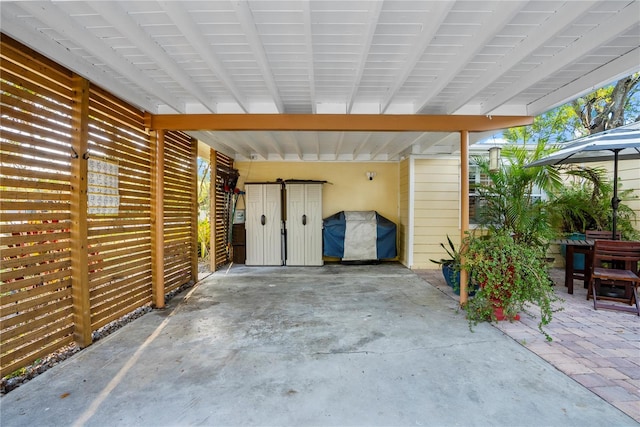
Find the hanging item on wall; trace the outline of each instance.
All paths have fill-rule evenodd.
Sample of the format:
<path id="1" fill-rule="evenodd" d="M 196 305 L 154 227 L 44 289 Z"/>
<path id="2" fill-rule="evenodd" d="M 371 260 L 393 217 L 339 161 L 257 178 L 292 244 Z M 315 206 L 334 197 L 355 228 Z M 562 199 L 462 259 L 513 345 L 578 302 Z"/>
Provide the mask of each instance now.
<path id="1" fill-rule="evenodd" d="M 217 166 L 217 174 L 221 177 L 222 181 L 223 189 L 226 192 L 235 192 L 237 183 L 239 177 L 239 173 L 237 169 L 230 168 L 222 165 Z"/>
<path id="2" fill-rule="evenodd" d="M 119 192 L 119 182 L 118 177 L 119 165 L 117 161 L 95 158 L 91 156 L 88 160 L 87 195 L 88 214 L 97 215 L 117 215 L 119 212 L 120 199 Z"/>

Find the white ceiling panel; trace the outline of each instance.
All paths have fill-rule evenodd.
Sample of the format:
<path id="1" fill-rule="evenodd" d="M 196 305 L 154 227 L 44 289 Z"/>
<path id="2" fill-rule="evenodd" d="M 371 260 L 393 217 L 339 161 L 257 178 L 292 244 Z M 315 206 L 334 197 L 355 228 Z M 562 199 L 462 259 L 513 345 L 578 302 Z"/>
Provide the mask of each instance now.
<path id="1" fill-rule="evenodd" d="M 640 1 L 632 0 L 415 1 L 411 0 L 282 0 L 148 1 L 87 1 L 0 1 L 2 31 L 102 86 L 131 103 L 151 113 L 167 112 L 324 113 L 492 114 L 537 115 L 583 93 L 640 70 Z M 204 130 L 193 133 L 210 145 L 235 157 L 275 160 L 395 160 L 406 153 L 453 153 L 460 147 L 458 134 L 330 132 L 216 132 Z"/>

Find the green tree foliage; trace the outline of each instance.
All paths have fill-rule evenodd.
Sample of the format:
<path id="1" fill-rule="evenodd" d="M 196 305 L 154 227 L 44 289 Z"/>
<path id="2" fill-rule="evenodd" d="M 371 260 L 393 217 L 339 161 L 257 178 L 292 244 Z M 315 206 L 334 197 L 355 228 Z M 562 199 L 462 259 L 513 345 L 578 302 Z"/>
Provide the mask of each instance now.
<path id="1" fill-rule="evenodd" d="M 618 81 L 614 84 L 594 91 L 569 103 L 563 105 L 535 117 L 532 125 L 508 129 L 503 132 L 504 139 L 511 143 L 537 144 L 538 142 L 553 143 L 563 142 L 594 133 L 628 124 L 640 120 L 640 73 L 636 73 Z"/>
<path id="2" fill-rule="evenodd" d="M 619 80 L 614 84 L 594 91 L 569 103 L 565 104 L 536 117 L 530 126 L 514 128 L 504 131 L 503 136 L 512 145 L 523 144 L 543 144 L 553 151 L 560 147 L 559 143 L 640 120 L 640 72 Z M 569 178 L 566 186 L 550 186 L 538 185 L 551 199 L 548 205 L 549 220 L 557 232 L 562 233 L 595 229 L 604 230 L 611 229 L 611 202 L 613 183 L 606 178 L 606 170 L 573 165 L 565 165 L 555 169 Z M 620 203 L 618 213 L 618 228 L 628 239 L 638 235 L 633 226 L 635 215 L 631 209 Z M 624 200 L 634 197 L 632 190 L 625 190 L 618 195 Z M 496 189 L 496 194 L 505 191 Z M 502 150 L 506 156 L 508 150 Z"/>
<path id="3" fill-rule="evenodd" d="M 636 95 L 640 89 L 640 72 L 620 80 L 614 85 L 599 89 L 572 102 L 571 106 L 575 114 L 579 119 L 579 124 L 583 131 L 582 135 L 591 134 L 618 127 L 628 123 L 640 120 L 640 101 Z"/>
<path id="4" fill-rule="evenodd" d="M 198 158 L 198 195 L 197 193 L 198 201 L 199 216 L 209 216 L 210 208 L 210 170 L 211 168 L 209 162 Z"/>
<path id="5" fill-rule="evenodd" d="M 577 119 L 574 111 L 570 105 L 566 104 L 556 108 L 534 118 L 532 125 L 528 126 L 511 128 L 504 131 L 503 134 L 504 139 L 510 143 L 517 144 L 536 144 L 540 143 L 547 144 L 566 140 L 568 135 L 572 135 L 576 127 Z"/>
<path id="6" fill-rule="evenodd" d="M 202 258 L 207 258 L 210 246 L 210 224 L 209 220 L 210 214 L 210 163 L 202 159 L 198 158 L 198 190 L 197 194 L 198 210 L 198 242 L 200 250 L 199 253 Z"/>

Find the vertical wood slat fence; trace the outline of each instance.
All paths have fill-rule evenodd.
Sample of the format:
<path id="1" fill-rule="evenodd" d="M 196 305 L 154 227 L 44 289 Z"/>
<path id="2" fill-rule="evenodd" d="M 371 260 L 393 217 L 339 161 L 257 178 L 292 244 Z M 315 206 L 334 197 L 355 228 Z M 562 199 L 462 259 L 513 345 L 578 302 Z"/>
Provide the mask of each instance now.
<path id="1" fill-rule="evenodd" d="M 164 282 L 165 294 L 174 290 L 197 275 L 197 163 L 197 143 L 186 134 L 174 132 L 167 132 L 165 136 L 164 209 Z"/>
<path id="2" fill-rule="evenodd" d="M 4 37 L 0 46 L 1 72 L 0 109 L 0 187 L 2 191 L 0 202 L 0 245 L 2 265 L 0 271 L 0 375 L 5 375 L 74 341 L 74 318 L 71 279 L 71 251 L 72 147 L 70 137 L 72 124 L 73 80 L 71 73 L 48 61 L 33 59 L 34 53 L 17 45 L 5 43 Z"/>
<path id="3" fill-rule="evenodd" d="M 150 141 L 144 127 L 144 114 L 134 109 L 123 111 L 126 106 L 120 104 L 117 99 L 102 91 L 92 87 L 89 93 L 89 133 L 88 158 L 116 163 L 118 172 L 119 209 L 117 214 L 90 213 L 88 217 L 88 253 L 91 325 L 93 331 L 139 307 L 151 302 L 151 289 L 148 285 L 151 279 L 151 227 L 150 223 L 151 197 L 150 193 L 151 167 Z"/>
<path id="4" fill-rule="evenodd" d="M 153 158 L 152 140 L 144 124 L 144 113 L 2 34 L 0 49 L 0 191 L 0 376 L 4 376 L 74 342 L 82 347 L 90 344 L 92 332 L 114 320 L 152 301 L 151 227 Z M 197 257 L 196 142 L 182 132 L 167 132 L 164 175 L 166 201 L 163 214 L 165 255 L 164 282 L 165 294 L 197 278 Z M 94 194 L 87 194 L 88 184 L 101 189 L 101 184 L 89 183 L 88 163 L 92 160 L 115 165 L 117 172 L 117 207 L 106 213 L 91 208 Z"/>
<path id="5" fill-rule="evenodd" d="M 216 213 L 212 215 L 215 219 L 215 224 L 212 228 L 212 257 L 215 269 L 217 269 L 231 261 L 231 253 L 230 242 L 228 241 L 229 229 L 231 225 L 232 203 L 232 195 L 229 191 L 225 191 L 225 181 L 223 170 L 228 170 L 233 169 L 233 159 L 218 152 L 213 152 L 212 157 L 211 168 L 212 172 L 211 177 L 212 180 L 211 187 L 214 191 L 212 198 L 213 207 L 212 212 Z"/>

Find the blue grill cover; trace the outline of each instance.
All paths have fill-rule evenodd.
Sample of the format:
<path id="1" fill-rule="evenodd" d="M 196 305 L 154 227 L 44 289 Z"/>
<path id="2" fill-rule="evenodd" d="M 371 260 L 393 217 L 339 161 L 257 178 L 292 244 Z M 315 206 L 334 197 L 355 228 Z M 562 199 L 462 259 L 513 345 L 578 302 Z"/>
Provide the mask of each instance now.
<path id="1" fill-rule="evenodd" d="M 323 220 L 323 252 L 324 256 L 340 258 L 344 258 L 344 248 L 346 224 L 346 219 L 344 211 L 341 211 L 328 217 Z M 391 259 L 397 257 L 396 240 L 396 224 L 375 212 L 376 218 L 376 230 L 377 234 L 376 243 L 376 247 L 377 259 Z"/>

